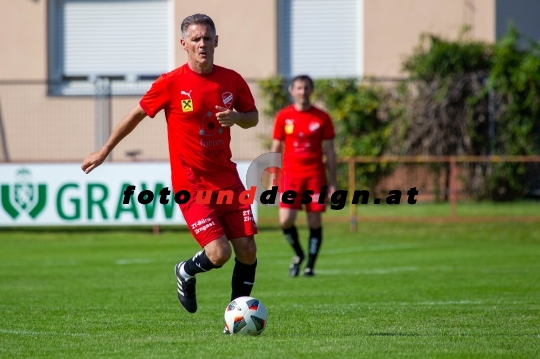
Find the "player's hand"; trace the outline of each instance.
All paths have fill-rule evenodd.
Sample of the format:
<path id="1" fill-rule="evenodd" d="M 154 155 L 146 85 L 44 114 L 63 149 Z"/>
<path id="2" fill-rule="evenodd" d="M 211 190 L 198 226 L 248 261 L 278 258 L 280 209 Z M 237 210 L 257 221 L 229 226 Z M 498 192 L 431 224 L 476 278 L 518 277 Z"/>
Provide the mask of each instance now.
<path id="1" fill-rule="evenodd" d="M 97 167 L 102 164 L 107 156 L 108 155 L 104 155 L 101 151 L 96 151 L 87 156 L 87 157 L 83 162 L 82 166 L 81 167 L 83 171 L 87 174 Z"/>
<path id="2" fill-rule="evenodd" d="M 232 127 L 236 122 L 239 118 L 240 115 L 236 112 L 226 108 L 220 106 L 216 106 L 216 109 L 221 112 L 216 113 L 216 116 L 218 121 L 221 125 L 223 127 Z"/>

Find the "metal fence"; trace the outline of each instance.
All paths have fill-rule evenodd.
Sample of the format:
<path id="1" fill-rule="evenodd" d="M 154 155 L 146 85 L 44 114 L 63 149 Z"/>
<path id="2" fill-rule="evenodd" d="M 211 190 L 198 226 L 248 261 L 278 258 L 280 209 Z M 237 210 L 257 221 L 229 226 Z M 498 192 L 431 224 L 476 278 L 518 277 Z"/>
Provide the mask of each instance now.
<path id="1" fill-rule="evenodd" d="M 143 94 L 151 85 L 151 81 L 127 83 L 106 79 L 99 79 L 93 82 L 80 81 L 62 82 L 38 81 L 0 81 L 0 162 L 35 162 L 82 161 L 87 154 L 101 147 L 108 137 L 112 129 L 138 102 Z M 153 119 L 147 118 L 127 137 L 113 151 L 109 160 L 116 161 L 143 160 L 148 161 L 168 160 L 168 153 L 165 117 L 163 111 Z M 264 139 L 271 135 L 271 121 L 261 121 L 257 127 L 247 130 L 233 126 L 231 146 L 234 160 L 250 160 L 265 152 Z M 256 100 L 258 107 L 262 107 L 255 81 L 248 81 Z"/>

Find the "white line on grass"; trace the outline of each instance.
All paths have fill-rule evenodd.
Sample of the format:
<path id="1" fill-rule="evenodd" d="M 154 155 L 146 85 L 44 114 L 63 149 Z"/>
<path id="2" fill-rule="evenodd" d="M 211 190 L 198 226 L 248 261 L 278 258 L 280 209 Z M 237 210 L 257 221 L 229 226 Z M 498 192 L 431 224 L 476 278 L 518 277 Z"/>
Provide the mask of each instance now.
<path id="1" fill-rule="evenodd" d="M 73 336 L 78 337 L 105 336 L 105 334 L 96 334 L 96 335 L 84 333 L 56 332 L 29 331 L 25 330 L 16 330 L 0 329 L 0 333 L 8 334 L 21 335 L 38 335 L 61 336 Z"/>
<path id="2" fill-rule="evenodd" d="M 365 246 L 361 246 L 346 248 L 325 249 L 324 252 L 325 255 L 336 255 L 363 252 L 382 251 L 386 251 L 403 249 L 418 248 L 422 246 L 419 244 L 400 244 L 396 245 L 381 245 Z M 290 255 L 290 250 L 285 250 L 281 251 L 269 252 L 257 254 L 259 258 L 287 258 L 287 261 L 289 261 Z"/>
<path id="3" fill-rule="evenodd" d="M 466 304 L 483 304 L 483 302 L 481 301 L 467 300 L 462 300 L 460 301 L 432 301 L 413 303 L 406 303 L 405 305 L 415 304 L 420 305 L 445 305 Z"/>
<path id="4" fill-rule="evenodd" d="M 356 270 L 334 269 L 326 270 L 322 269 L 316 270 L 316 275 L 342 275 L 347 274 L 352 275 L 365 274 L 363 275 L 380 274 L 387 274 L 400 272 L 415 271 L 419 271 L 418 267 L 409 266 L 407 267 L 402 267 L 388 268 L 376 269 Z"/>
<path id="5" fill-rule="evenodd" d="M 381 251 L 401 249 L 416 248 L 421 246 L 418 244 L 400 244 L 398 245 L 383 245 L 363 246 L 347 248 L 326 249 L 324 252 L 325 255 L 332 254 L 345 254 L 355 252 Z"/>
<path id="6" fill-rule="evenodd" d="M 144 264 L 149 263 L 156 261 L 154 259 L 146 258 L 135 258 L 133 259 L 120 259 L 115 261 L 116 264 L 119 265 L 140 264 Z"/>
<path id="7" fill-rule="evenodd" d="M 2 263 L 0 266 L 10 267 L 29 266 L 31 266 L 30 265 L 34 267 L 39 266 L 74 266 L 80 264 L 80 261 L 79 263 L 73 260 L 65 261 L 52 261 L 48 261 L 38 262 L 34 261 L 30 263 L 28 262 L 23 261 L 17 262 L 12 262 Z"/>

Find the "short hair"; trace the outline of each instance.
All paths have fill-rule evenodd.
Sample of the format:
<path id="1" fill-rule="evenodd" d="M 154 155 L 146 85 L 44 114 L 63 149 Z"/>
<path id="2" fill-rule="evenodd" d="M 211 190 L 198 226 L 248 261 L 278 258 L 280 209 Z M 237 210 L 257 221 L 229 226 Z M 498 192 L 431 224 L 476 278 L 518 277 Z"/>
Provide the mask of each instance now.
<path id="1" fill-rule="evenodd" d="M 307 75 L 296 75 L 291 81 L 291 86 L 293 86 L 295 82 L 300 81 L 308 82 L 313 90 L 314 88 L 314 83 L 311 77 Z"/>
<path id="2" fill-rule="evenodd" d="M 185 18 L 182 22 L 181 26 L 182 38 L 185 38 L 187 35 L 187 30 L 189 26 L 196 24 L 209 25 L 212 30 L 215 36 L 216 30 L 215 25 L 212 19 L 208 16 L 204 14 L 195 14 Z"/>

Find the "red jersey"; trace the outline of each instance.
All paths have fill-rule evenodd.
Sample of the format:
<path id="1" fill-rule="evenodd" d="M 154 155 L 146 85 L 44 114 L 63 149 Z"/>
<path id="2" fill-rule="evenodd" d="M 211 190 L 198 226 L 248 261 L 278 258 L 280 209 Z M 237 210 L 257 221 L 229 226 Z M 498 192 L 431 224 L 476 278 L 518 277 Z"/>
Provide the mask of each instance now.
<path id="1" fill-rule="evenodd" d="M 324 171 L 324 165 L 322 161 L 322 141 L 335 138 L 334 128 L 330 116 L 325 112 L 313 106 L 308 111 L 299 111 L 295 109 L 294 104 L 285 108 L 278 113 L 276 117 L 273 138 L 279 140 L 284 141 L 283 164 L 283 171 L 286 173 L 291 173 L 307 175 L 312 175 L 320 171 Z"/>
<path id="2" fill-rule="evenodd" d="M 150 89 L 141 99 L 140 104 L 147 115 L 153 118 L 160 110 L 164 109 L 167 121 L 169 153 L 173 187 L 176 192 L 183 189 L 190 190 L 208 189 L 213 190 L 229 187 L 240 182 L 235 163 L 231 161 L 232 154 L 230 148 L 230 128 L 221 127 L 216 117 L 216 105 L 240 112 L 250 112 L 256 110 L 254 99 L 247 84 L 239 74 L 232 70 L 214 65 L 211 73 L 203 75 L 193 72 L 187 64 L 163 75 L 155 81 Z"/>

